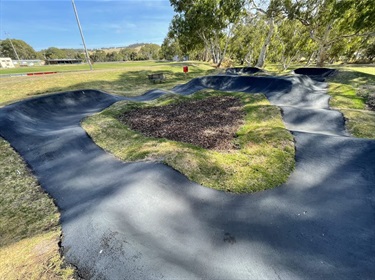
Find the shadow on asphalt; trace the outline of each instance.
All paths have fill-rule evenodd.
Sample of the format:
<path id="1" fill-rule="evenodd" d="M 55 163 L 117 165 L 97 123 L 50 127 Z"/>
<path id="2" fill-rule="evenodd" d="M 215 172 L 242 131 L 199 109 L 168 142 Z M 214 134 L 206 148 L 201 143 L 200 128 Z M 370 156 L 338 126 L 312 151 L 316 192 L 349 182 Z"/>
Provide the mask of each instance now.
<path id="1" fill-rule="evenodd" d="M 231 91 L 264 92 L 272 103 L 282 108 L 287 128 L 291 129 L 296 141 L 296 168 L 286 183 L 278 188 L 248 195 L 235 195 L 206 188 L 192 182 L 176 171 L 162 164 L 146 162 L 124 163 L 97 147 L 80 126 L 80 122 L 84 117 L 100 111 L 119 100 L 129 99 L 91 90 L 84 90 L 41 97 L 16 103 L 0 109 L 0 134 L 23 156 L 38 178 L 41 185 L 55 200 L 60 209 L 63 232 L 62 246 L 65 258 L 77 267 L 84 278 L 105 279 L 159 279 L 163 278 L 214 279 L 299 279 L 303 278 L 366 279 L 374 275 L 375 249 L 374 200 L 375 170 L 375 141 L 348 137 L 336 112 L 328 110 L 326 85 L 304 77 L 289 77 L 211 76 L 193 80 L 172 90 L 178 93 L 189 94 L 203 88 L 212 88 Z M 164 91 L 154 90 L 135 100 L 147 100 L 162 95 Z"/>

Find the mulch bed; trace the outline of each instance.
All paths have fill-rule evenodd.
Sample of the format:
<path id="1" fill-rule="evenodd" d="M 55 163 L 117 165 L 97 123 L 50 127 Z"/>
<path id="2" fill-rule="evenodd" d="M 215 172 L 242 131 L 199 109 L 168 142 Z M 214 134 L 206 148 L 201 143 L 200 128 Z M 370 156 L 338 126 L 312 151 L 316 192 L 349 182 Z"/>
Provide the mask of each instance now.
<path id="1" fill-rule="evenodd" d="M 208 149 L 221 150 L 230 150 L 235 148 L 233 141 L 235 133 L 243 122 L 244 113 L 241 101 L 237 97 L 224 96 L 222 97 L 211 97 L 201 100 L 188 101 L 165 106 L 137 109 L 127 112 L 120 116 L 120 120 L 132 129 L 140 132 L 148 137 L 163 138 L 188 143 Z"/>

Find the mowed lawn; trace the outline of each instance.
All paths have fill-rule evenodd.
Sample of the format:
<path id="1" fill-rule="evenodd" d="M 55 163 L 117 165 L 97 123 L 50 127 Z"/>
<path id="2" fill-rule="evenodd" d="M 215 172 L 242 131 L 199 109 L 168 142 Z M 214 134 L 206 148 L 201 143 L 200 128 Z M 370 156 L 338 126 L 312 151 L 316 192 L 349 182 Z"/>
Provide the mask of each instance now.
<path id="1" fill-rule="evenodd" d="M 79 65 L 63 66 L 45 66 L 49 71 L 53 71 L 62 67 L 76 72 L 60 72 L 56 74 L 52 74 L 39 76 L 26 76 L 4 77 L 0 77 L 0 106 L 30 97 L 42 94 L 74 90 L 83 89 L 96 89 L 115 94 L 129 96 L 134 96 L 142 94 L 146 91 L 155 88 L 169 89 L 177 84 L 184 83 L 195 77 L 205 75 L 211 73 L 215 69 L 210 64 L 198 62 L 188 62 L 184 63 L 174 62 L 148 62 L 120 63 L 117 64 L 113 63 L 101 64 L 102 68 L 96 67 L 94 71 L 75 71 Z M 166 80 L 162 83 L 158 84 L 154 84 L 148 80 L 148 74 L 154 73 L 163 72 L 166 76 Z M 189 74 L 183 73 L 182 66 L 189 66 Z M 37 71 L 47 71 L 38 68 Z M 20 70 L 25 68 L 16 68 Z"/>

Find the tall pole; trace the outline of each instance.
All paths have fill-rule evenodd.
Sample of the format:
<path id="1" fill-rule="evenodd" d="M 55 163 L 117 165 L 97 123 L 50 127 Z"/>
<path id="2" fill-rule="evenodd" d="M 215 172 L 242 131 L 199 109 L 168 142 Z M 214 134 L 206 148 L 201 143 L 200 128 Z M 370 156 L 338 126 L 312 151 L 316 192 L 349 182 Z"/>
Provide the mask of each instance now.
<path id="1" fill-rule="evenodd" d="M 74 0 L 72 0 L 72 3 L 76 19 L 80 33 L 82 40 L 85 51 L 87 61 L 90 67 L 90 70 L 94 70 L 93 69 L 88 52 L 85 42 L 81 26 L 78 15 L 77 10 L 75 5 Z"/>
<path id="2" fill-rule="evenodd" d="M 9 40 L 13 50 L 18 61 L 18 65 L 20 66 L 20 59 L 16 50 L 13 44 L 11 39 L 10 38 L 9 34 L 6 32 L 4 32 L 5 34 L 8 38 L 8 40 Z"/>

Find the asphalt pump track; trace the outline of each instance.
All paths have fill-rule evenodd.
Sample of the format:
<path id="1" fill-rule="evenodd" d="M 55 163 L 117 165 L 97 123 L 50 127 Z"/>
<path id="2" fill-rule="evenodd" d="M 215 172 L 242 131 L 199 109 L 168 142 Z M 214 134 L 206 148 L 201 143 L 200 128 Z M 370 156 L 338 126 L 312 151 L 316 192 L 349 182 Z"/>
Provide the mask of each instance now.
<path id="1" fill-rule="evenodd" d="M 343 116 L 338 112 L 329 110 L 326 84 L 300 75 L 285 77 L 221 76 L 200 77 L 173 89 L 177 94 L 190 94 L 205 88 L 252 93 L 263 92 L 271 103 L 281 108 L 286 127 L 293 133 L 296 144 L 296 168 L 286 183 L 274 189 L 252 194 L 238 195 L 218 191 L 200 186 L 171 168 L 160 163 L 148 162 L 124 163 L 96 146 L 79 124 L 83 118 L 99 111 L 124 98 L 93 90 L 67 92 L 35 98 L 15 103 L 0 109 L 0 133 L 22 156 L 33 170 L 41 185 L 55 200 L 60 210 L 63 234 L 62 245 L 63 253 L 67 261 L 77 267 L 81 275 L 88 279 L 342 279 L 371 279 L 375 274 L 375 229 L 374 216 L 375 158 L 375 141 L 350 137 L 345 129 Z M 150 100 L 165 94 L 159 90 L 153 90 L 131 100 Z"/>

